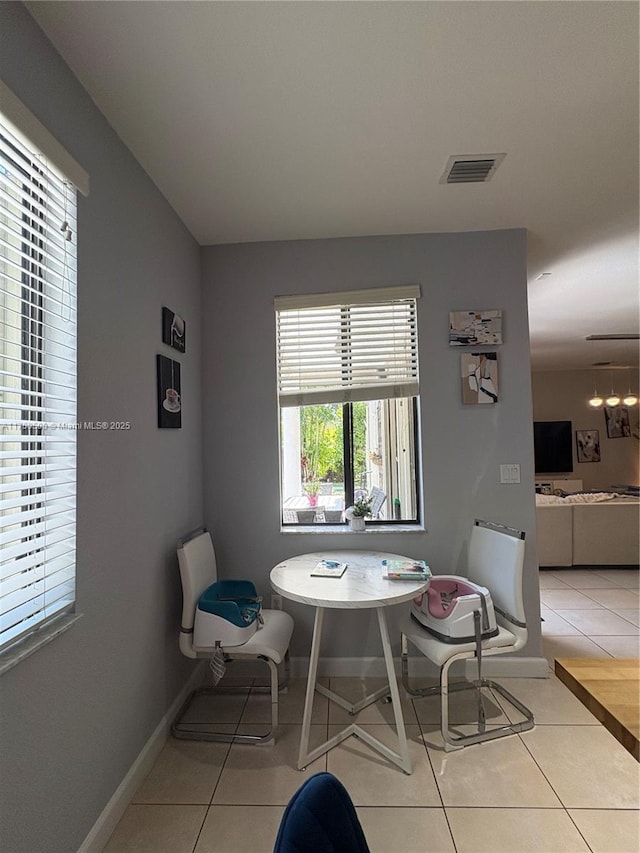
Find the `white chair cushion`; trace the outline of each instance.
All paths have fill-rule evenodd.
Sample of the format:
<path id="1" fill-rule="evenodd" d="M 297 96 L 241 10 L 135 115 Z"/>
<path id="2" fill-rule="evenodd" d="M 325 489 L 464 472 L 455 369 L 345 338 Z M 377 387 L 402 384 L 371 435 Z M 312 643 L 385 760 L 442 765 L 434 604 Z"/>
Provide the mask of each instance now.
<path id="1" fill-rule="evenodd" d="M 440 667 L 450 658 L 457 654 L 468 653 L 473 656 L 475 649 L 475 642 L 455 644 L 442 642 L 431 635 L 412 618 L 409 613 L 401 618 L 399 626 L 400 630 L 423 655 Z M 516 636 L 505 628 L 498 626 L 499 632 L 496 636 L 482 641 L 482 651 L 491 649 L 504 648 L 505 652 L 516 644 Z"/>
<path id="2" fill-rule="evenodd" d="M 254 657 L 262 655 L 271 659 L 277 664 L 281 663 L 288 648 L 294 625 L 292 617 L 287 612 L 276 610 L 262 610 L 264 623 L 251 637 L 247 642 L 241 645 L 227 648 L 223 647 L 224 651 L 236 658 L 242 656 Z M 194 647 L 194 651 L 203 657 L 211 655 L 215 649 L 211 647 Z"/>

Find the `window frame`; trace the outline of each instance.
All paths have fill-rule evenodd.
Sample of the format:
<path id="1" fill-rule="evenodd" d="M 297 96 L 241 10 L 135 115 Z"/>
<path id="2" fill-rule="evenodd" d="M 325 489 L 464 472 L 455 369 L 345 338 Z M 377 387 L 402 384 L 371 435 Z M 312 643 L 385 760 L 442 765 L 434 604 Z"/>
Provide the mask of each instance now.
<path id="1" fill-rule="evenodd" d="M 354 455 L 355 451 L 353 404 L 359 402 L 392 401 L 397 398 L 411 400 L 411 434 L 413 458 L 409 496 L 400 487 L 400 498 L 410 498 L 413 511 L 410 518 L 394 519 L 390 496 L 389 519 L 370 519 L 369 525 L 419 526 L 421 515 L 420 462 L 421 454 L 419 408 L 417 299 L 421 296 L 419 284 L 356 291 L 298 295 L 275 298 L 280 460 L 280 521 L 282 528 L 289 530 L 311 527 L 320 530 L 328 526 L 326 522 L 316 520 L 308 524 L 286 519 L 288 511 L 283 508 L 285 480 L 291 485 L 291 460 L 285 466 L 285 429 L 282 413 L 285 409 L 294 407 L 299 410 L 316 405 L 340 404 L 342 413 L 343 464 L 345 507 L 353 505 L 356 488 Z M 390 432 L 388 427 L 399 423 L 397 416 L 384 425 L 385 432 L 399 440 L 398 430 Z M 385 476 L 393 477 L 396 484 L 398 473 L 392 468 Z M 388 462 L 395 465 L 391 447 Z M 286 444 L 295 448 L 296 440 Z"/>
<path id="2" fill-rule="evenodd" d="M 418 397 L 406 398 L 411 401 L 412 413 L 412 435 L 415 457 L 414 469 L 416 473 L 415 490 L 415 500 L 416 512 L 413 518 L 396 519 L 392 517 L 385 519 L 367 519 L 367 526 L 383 526 L 392 525 L 399 526 L 416 525 L 420 523 L 421 513 L 421 504 L 420 491 L 417 474 L 420 469 L 420 457 L 418 415 Z M 342 403 L 343 425 L 343 453 L 345 500 L 345 507 L 353 505 L 355 491 L 353 453 L 354 449 L 353 432 L 353 403 Z M 286 521 L 281 517 L 281 526 L 288 529 L 294 529 L 302 527 L 313 527 L 321 530 L 332 525 L 325 522 L 315 522 L 303 525 L 297 522 Z M 343 526 L 347 523 L 343 521 L 339 525 Z"/>
<path id="3" fill-rule="evenodd" d="M 80 617 L 76 614 L 77 422 L 77 296 L 76 187 L 58 168 L 63 160 L 88 194 L 88 176 L 6 86 L 0 83 L 1 102 L 0 131 L 3 161 L 0 214 L 3 309 L 1 320 L 3 392 L 0 396 L 1 444 L 0 477 L 3 481 L 0 526 L 10 539 L 0 565 L 0 674 L 64 631 Z M 3 472 L 5 465 L 15 473 Z"/>

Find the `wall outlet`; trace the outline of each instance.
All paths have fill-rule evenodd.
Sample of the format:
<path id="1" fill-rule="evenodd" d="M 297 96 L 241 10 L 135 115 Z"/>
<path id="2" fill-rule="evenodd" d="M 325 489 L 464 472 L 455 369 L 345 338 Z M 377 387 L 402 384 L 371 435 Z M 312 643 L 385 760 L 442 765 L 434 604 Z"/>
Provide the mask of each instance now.
<path id="1" fill-rule="evenodd" d="M 278 594 L 271 594 L 271 609 L 276 610 L 282 610 L 283 604 L 282 596 Z"/>

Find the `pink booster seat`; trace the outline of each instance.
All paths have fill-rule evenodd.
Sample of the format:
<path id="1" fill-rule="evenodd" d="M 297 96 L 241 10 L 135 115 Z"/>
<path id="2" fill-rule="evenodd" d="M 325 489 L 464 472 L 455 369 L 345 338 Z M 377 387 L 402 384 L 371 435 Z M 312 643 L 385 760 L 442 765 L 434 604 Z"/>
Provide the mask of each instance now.
<path id="1" fill-rule="evenodd" d="M 486 639 L 497 635 L 499 631 L 496 621 L 494 608 L 489 589 L 462 577 L 449 575 L 433 576 L 426 591 L 415 598 L 412 604 L 412 617 L 416 620 L 430 633 L 441 641 L 452 644 L 474 642 L 475 636 L 474 611 L 480 611 L 481 638 Z"/>

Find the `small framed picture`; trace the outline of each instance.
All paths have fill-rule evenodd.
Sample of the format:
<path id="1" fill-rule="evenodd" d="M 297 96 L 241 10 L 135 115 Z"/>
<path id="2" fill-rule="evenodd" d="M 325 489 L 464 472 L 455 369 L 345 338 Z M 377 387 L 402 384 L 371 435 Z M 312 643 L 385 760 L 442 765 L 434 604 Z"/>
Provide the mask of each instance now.
<path id="1" fill-rule="evenodd" d="M 184 353 L 186 349 L 186 325 L 184 319 L 166 307 L 162 308 L 162 341 L 180 352 Z"/>
<path id="2" fill-rule="evenodd" d="M 162 355 L 157 355 L 157 388 L 158 410 L 158 428 L 181 428 L 181 394 L 180 363 Z"/>
<path id="3" fill-rule="evenodd" d="M 496 352 L 474 352 L 461 354 L 461 367 L 462 403 L 472 405 L 479 404 L 492 404 L 498 402 L 498 364 Z"/>
<path id="4" fill-rule="evenodd" d="M 608 438 L 618 438 L 631 436 L 631 429 L 628 408 L 623 406 L 617 406 L 615 407 L 605 407 L 604 412 Z"/>
<path id="5" fill-rule="evenodd" d="M 578 463 L 601 462 L 599 430 L 576 430 L 576 437 L 577 459 Z"/>
<path id="6" fill-rule="evenodd" d="M 467 311 L 457 311 L 449 313 L 449 340 L 450 346 L 498 345 L 503 343 L 502 336 L 502 310 L 487 310 L 477 311 L 469 310 Z"/>

